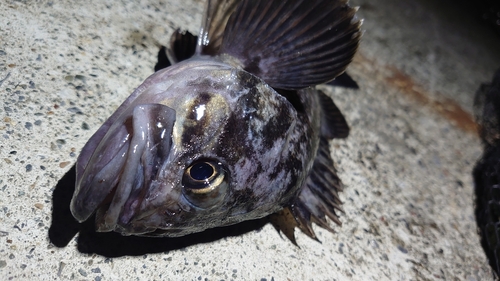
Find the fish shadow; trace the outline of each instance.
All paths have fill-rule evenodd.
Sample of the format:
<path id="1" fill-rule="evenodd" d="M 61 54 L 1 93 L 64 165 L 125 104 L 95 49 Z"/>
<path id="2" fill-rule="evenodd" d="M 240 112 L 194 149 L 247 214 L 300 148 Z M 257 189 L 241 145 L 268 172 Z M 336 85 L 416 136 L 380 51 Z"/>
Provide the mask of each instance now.
<path id="1" fill-rule="evenodd" d="M 198 244 L 207 243 L 233 236 L 238 236 L 253 231 L 257 231 L 270 221 L 267 218 L 243 222 L 235 225 L 210 229 L 202 232 L 174 238 L 160 237 L 162 238 L 151 237 L 123 236 L 118 233 L 113 232 L 101 233 L 95 231 L 94 222 L 94 217 L 89 218 L 85 223 L 79 223 L 75 220 L 70 211 L 70 202 L 75 188 L 76 172 L 74 165 L 59 181 L 56 186 L 53 193 L 52 200 L 53 207 L 51 225 L 48 233 L 49 239 L 56 247 L 64 247 L 79 233 L 77 240 L 77 249 L 83 253 L 93 253 L 108 257 L 135 256 L 151 253 L 158 253 L 181 249 Z"/>

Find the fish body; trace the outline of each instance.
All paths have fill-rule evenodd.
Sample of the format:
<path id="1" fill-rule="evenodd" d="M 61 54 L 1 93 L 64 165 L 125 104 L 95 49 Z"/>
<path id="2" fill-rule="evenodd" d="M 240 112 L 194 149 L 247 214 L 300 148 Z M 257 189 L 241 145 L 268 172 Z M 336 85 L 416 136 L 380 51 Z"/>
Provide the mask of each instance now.
<path id="1" fill-rule="evenodd" d="M 77 220 L 85 221 L 94 214 L 97 231 L 116 231 L 126 235 L 164 236 L 175 237 L 257 218 L 284 211 L 293 216 L 295 225 L 309 235 L 315 237 L 311 227 L 313 221 L 330 230 L 325 217 L 338 221 L 335 211 L 341 209 L 337 192 L 342 188 L 330 158 L 328 139 L 347 136 L 348 128 L 344 118 L 331 99 L 313 87 L 318 84 L 329 82 L 344 72 L 358 47 L 360 22 L 355 17 L 355 9 L 349 7 L 345 1 L 310 0 L 268 1 L 234 0 L 209 0 L 199 37 L 175 32 L 169 51 L 169 66 L 158 71 L 144 81 L 91 138 L 82 150 L 76 165 L 77 181 L 70 209 Z"/>
<path id="2" fill-rule="evenodd" d="M 481 238 L 481 244 L 488 258 L 490 265 L 498 277 L 500 275 L 500 184 L 500 82 L 500 70 L 498 70 L 495 75 L 491 83 L 483 84 L 477 92 L 475 99 L 475 111 L 477 120 L 480 126 L 480 134 L 483 141 L 484 151 L 482 156 L 474 168 L 473 175 L 475 186 L 475 213 L 477 224 Z"/>

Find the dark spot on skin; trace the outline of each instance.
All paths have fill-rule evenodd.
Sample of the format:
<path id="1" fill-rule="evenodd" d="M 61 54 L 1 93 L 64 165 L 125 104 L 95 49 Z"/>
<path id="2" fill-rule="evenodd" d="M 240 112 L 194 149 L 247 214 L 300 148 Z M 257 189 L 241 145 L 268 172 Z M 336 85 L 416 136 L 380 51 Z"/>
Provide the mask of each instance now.
<path id="1" fill-rule="evenodd" d="M 220 139 L 219 145 L 217 147 L 217 155 L 224 155 L 227 161 L 233 164 L 237 162 L 242 158 L 248 155 L 254 155 L 255 153 L 254 148 L 246 142 L 247 135 L 246 134 L 248 126 L 247 120 L 238 118 L 235 114 L 231 114 L 228 119 Z"/>
<path id="2" fill-rule="evenodd" d="M 262 105 L 260 99 L 262 95 L 258 90 L 260 82 L 253 76 L 248 75 L 246 76 L 240 76 L 239 79 L 242 87 L 250 90 L 250 92 L 245 96 L 252 97 L 241 100 L 241 109 L 234 113 L 243 121 L 238 127 L 232 127 L 235 128 L 240 128 L 240 130 L 256 129 L 260 131 L 252 131 L 252 135 L 261 137 L 265 148 L 270 149 L 273 145 L 276 138 L 284 136 L 287 131 L 288 131 L 290 124 L 289 108 L 285 106 L 278 108 L 279 112 L 275 116 L 269 120 L 270 116 L 264 116 L 261 110 Z M 255 128 L 250 125 L 254 122 L 251 120 L 259 120 L 266 124 L 261 128 Z M 299 104 L 297 105 L 300 110 L 301 106 L 300 99 L 296 93 L 294 99 L 298 100 Z M 248 111 L 245 109 L 259 109 L 256 111 Z M 293 96 L 292 91 L 284 91 Z M 247 135 L 243 135 L 244 139 L 246 139 Z"/>
<path id="3" fill-rule="evenodd" d="M 238 206 L 239 208 L 243 206 L 248 212 L 254 209 L 254 205 L 259 201 L 256 197 L 254 191 L 250 188 L 246 188 L 242 190 L 233 191 L 232 197 L 233 197 L 235 202 L 238 202 L 238 204 L 234 204 L 234 206 Z"/>
<path id="4" fill-rule="evenodd" d="M 275 117 L 268 121 L 262 129 L 261 135 L 263 136 L 263 143 L 265 148 L 269 149 L 273 147 L 274 141 L 278 138 L 285 137 L 287 132 L 290 127 L 291 123 L 287 108 L 280 108 L 279 113 Z"/>
<path id="5" fill-rule="evenodd" d="M 255 92 L 256 90 L 256 86 L 262 82 L 256 77 L 247 73 L 241 72 L 242 73 L 238 73 L 238 81 L 241 86 L 242 89 L 248 89 Z M 253 73 L 254 75 L 256 74 L 254 73 Z"/>
<path id="6" fill-rule="evenodd" d="M 256 174 L 260 174 L 264 172 L 262 165 L 262 163 L 260 162 L 258 162 L 257 165 L 255 172 Z"/>
<path id="7" fill-rule="evenodd" d="M 269 175 L 270 180 L 274 180 L 282 171 L 290 171 L 290 181 L 282 183 L 287 186 L 283 187 L 285 191 L 284 194 L 287 194 L 298 185 L 301 180 L 299 177 L 301 174 L 304 179 L 307 176 L 302 174 L 304 169 L 301 157 L 297 154 L 300 150 L 300 143 L 306 143 L 310 141 L 306 135 L 302 134 L 299 138 L 297 142 L 290 144 L 289 150 L 295 153 L 290 153 L 288 158 L 283 162 L 276 166 L 274 170 Z"/>
<path id="8" fill-rule="evenodd" d="M 269 177 L 270 181 L 275 180 L 278 175 L 283 171 L 285 171 L 286 167 L 286 164 L 282 162 L 280 162 L 270 174 Z"/>
<path id="9" fill-rule="evenodd" d="M 288 193 L 294 188 L 298 185 L 298 175 L 302 174 L 303 168 L 301 161 L 295 157 L 291 157 L 287 159 L 287 161 L 279 164 L 276 167 L 270 175 L 269 174 L 270 181 L 274 180 L 282 171 L 288 171 L 290 176 L 289 182 L 284 182 L 282 183 L 287 186 L 283 187 L 285 191 L 284 194 Z"/>
<path id="10" fill-rule="evenodd" d="M 207 93 L 201 93 L 196 99 L 195 103 L 198 104 L 207 104 L 211 99 L 211 95 Z"/>

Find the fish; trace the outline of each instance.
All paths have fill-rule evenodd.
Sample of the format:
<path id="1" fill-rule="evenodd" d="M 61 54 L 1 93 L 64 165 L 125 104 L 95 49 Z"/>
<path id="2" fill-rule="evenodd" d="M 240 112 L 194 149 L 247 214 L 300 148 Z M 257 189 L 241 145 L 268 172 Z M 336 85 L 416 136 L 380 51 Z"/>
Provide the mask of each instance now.
<path id="1" fill-rule="evenodd" d="M 479 128 L 479 132 L 483 145 L 483 154 L 474 167 L 473 172 L 475 199 L 475 214 L 478 230 L 481 240 L 481 244 L 488 258 L 490 266 L 494 271 L 496 276 L 500 276 L 500 189 L 499 180 L 500 182 L 500 69 L 496 71 L 491 83 L 482 84 L 476 93 L 474 103 L 474 110 Z"/>
<path id="2" fill-rule="evenodd" d="M 82 149 L 76 163 L 76 184 L 70 207 L 72 215 L 81 223 L 93 217 L 97 232 L 117 232 L 123 235 L 177 237 L 274 215 L 274 225 L 294 240 L 292 231 L 297 227 L 313 239 L 317 239 L 312 227 L 313 222 L 332 232 L 328 219 L 340 225 L 338 213 L 343 211 L 338 193 L 343 187 L 330 155 L 329 139 L 348 137 L 349 125 L 331 98 L 315 87 L 333 81 L 344 74 L 359 47 L 361 20 L 355 15 L 358 9 L 348 5 L 346 0 L 207 0 L 199 36 L 177 30 L 172 36 L 169 48 L 158 55 L 167 59 L 156 65 L 156 72 L 146 79 L 118 108 L 91 137 Z"/>

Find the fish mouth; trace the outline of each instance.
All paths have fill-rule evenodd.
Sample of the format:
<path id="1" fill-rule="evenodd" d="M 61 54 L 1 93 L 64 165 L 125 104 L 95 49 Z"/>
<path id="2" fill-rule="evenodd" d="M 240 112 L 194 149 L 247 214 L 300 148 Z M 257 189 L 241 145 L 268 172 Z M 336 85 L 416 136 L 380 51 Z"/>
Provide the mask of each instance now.
<path id="1" fill-rule="evenodd" d="M 172 132 L 176 117 L 176 110 L 161 104 L 142 104 L 128 109 L 115 121 L 106 134 L 97 145 L 89 161 L 81 172 L 77 165 L 77 184 L 70 208 L 73 215 L 80 223 L 86 220 L 95 212 L 98 231 L 112 231 L 117 229 L 119 233 L 121 228 L 129 228 L 128 226 L 134 219 L 134 215 L 153 186 L 159 188 L 160 184 L 156 181 L 157 173 L 169 156 L 172 146 Z"/>
<path id="2" fill-rule="evenodd" d="M 184 228 L 171 228 L 167 229 L 155 228 L 137 228 L 132 230 L 129 228 L 116 227 L 114 231 L 119 233 L 124 236 L 131 236 L 129 235 L 144 237 L 156 237 L 154 238 L 163 237 L 167 237 L 171 238 L 180 237 L 184 236 L 188 234 L 192 234 L 192 232 L 187 230 Z"/>
<path id="3" fill-rule="evenodd" d="M 114 197 L 115 193 L 111 193 L 108 197 L 107 201 L 102 204 L 96 211 L 95 220 L 96 232 L 109 232 L 113 231 L 125 236 L 133 235 L 147 237 L 178 237 L 190 233 L 185 226 L 180 226 L 179 222 L 185 219 L 189 214 L 188 210 L 184 211 L 176 202 L 165 203 L 160 206 L 151 206 L 146 198 L 131 196 L 128 200 L 126 205 L 121 209 L 117 220 L 112 216 L 113 212 L 111 208 L 111 204 Z M 141 208 L 141 204 L 145 209 Z"/>

